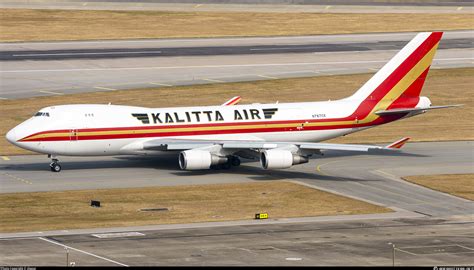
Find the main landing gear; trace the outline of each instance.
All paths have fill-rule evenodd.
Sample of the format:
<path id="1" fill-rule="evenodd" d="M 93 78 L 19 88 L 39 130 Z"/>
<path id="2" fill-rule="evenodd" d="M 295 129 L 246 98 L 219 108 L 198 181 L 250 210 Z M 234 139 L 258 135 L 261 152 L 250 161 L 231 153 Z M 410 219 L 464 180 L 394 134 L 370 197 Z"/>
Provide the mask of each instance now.
<path id="1" fill-rule="evenodd" d="M 211 166 L 211 169 L 219 170 L 220 169 L 225 169 L 225 170 L 229 169 L 233 166 L 238 167 L 236 166 L 240 166 L 241 162 L 239 157 L 235 156 L 228 156 L 228 160 L 226 163 L 214 165 Z"/>
<path id="2" fill-rule="evenodd" d="M 50 164 L 50 168 L 52 172 L 60 172 L 61 170 L 61 166 L 59 164 L 59 160 L 56 158 L 52 158 L 52 162 Z M 49 157 L 51 157 L 50 155 Z"/>

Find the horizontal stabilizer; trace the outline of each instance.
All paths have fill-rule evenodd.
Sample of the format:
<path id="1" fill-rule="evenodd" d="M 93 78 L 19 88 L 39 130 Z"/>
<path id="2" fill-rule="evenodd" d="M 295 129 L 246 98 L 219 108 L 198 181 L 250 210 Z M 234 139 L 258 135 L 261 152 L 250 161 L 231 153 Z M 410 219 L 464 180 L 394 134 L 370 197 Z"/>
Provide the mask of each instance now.
<path id="1" fill-rule="evenodd" d="M 386 110 L 380 110 L 375 112 L 375 114 L 380 115 L 389 115 L 407 113 L 418 113 L 434 109 L 439 109 L 462 106 L 464 104 L 459 104 L 455 105 L 449 105 L 437 106 L 433 106 L 422 108 L 405 108 Z"/>
<path id="2" fill-rule="evenodd" d="M 387 148 L 393 149 L 397 148 L 395 149 L 400 149 L 410 138 L 408 137 L 404 137 L 406 138 L 403 138 L 384 147 Z"/>
<path id="3" fill-rule="evenodd" d="M 238 104 L 240 102 L 241 98 L 240 96 L 236 96 L 223 103 L 222 106 L 229 106 Z"/>

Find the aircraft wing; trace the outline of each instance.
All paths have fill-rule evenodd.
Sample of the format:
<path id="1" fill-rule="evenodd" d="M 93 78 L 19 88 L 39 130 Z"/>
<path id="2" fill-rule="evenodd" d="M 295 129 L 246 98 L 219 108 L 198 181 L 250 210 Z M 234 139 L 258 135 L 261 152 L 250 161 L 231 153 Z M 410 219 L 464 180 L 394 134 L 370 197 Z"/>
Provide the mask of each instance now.
<path id="1" fill-rule="evenodd" d="M 219 141 L 191 140 L 169 139 L 155 139 L 144 142 L 142 150 L 171 151 L 178 151 L 216 146 L 219 146 L 223 149 L 245 150 L 243 149 L 256 150 L 263 150 L 280 148 L 295 147 L 299 149 L 313 151 L 317 152 L 321 150 L 355 151 L 358 152 L 367 152 L 370 150 L 392 150 L 401 148 L 410 138 L 403 138 L 385 146 L 351 144 L 318 143 L 286 142 L 247 141 L 242 141 L 238 140 L 228 141 L 223 140 Z"/>

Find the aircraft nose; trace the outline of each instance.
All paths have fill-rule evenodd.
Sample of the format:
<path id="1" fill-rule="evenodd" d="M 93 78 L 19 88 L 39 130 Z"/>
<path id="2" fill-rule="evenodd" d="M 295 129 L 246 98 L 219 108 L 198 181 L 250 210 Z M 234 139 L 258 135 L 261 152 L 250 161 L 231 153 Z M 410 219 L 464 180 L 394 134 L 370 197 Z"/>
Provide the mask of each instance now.
<path id="1" fill-rule="evenodd" d="M 10 130 L 6 135 L 6 138 L 10 143 L 15 144 L 17 140 L 16 133 L 14 129 Z"/>

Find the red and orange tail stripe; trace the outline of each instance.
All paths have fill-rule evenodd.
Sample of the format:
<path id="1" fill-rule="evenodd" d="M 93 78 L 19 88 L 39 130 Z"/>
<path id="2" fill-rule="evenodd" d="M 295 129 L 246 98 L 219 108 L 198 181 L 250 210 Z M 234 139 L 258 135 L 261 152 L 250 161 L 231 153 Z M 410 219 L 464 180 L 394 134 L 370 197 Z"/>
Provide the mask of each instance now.
<path id="1" fill-rule="evenodd" d="M 238 104 L 241 100 L 241 97 L 240 96 L 236 96 L 232 98 L 223 104 L 221 105 L 224 106 L 229 106 Z"/>
<path id="2" fill-rule="evenodd" d="M 410 138 L 408 137 L 404 137 L 406 138 L 403 138 L 391 144 L 386 146 L 386 148 L 397 149 L 399 149 L 405 145 L 408 140 L 410 140 Z"/>

